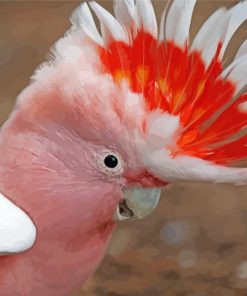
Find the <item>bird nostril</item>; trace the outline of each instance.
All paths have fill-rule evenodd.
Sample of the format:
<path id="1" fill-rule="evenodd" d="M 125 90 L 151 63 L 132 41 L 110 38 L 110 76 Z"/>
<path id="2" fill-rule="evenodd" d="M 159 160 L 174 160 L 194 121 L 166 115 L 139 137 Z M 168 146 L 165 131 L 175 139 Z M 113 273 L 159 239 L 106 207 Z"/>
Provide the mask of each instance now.
<path id="1" fill-rule="evenodd" d="M 120 215 L 126 218 L 130 218 L 134 216 L 134 214 L 132 210 L 130 209 L 129 208 L 126 203 L 126 200 L 122 200 L 119 204 L 119 211 Z"/>

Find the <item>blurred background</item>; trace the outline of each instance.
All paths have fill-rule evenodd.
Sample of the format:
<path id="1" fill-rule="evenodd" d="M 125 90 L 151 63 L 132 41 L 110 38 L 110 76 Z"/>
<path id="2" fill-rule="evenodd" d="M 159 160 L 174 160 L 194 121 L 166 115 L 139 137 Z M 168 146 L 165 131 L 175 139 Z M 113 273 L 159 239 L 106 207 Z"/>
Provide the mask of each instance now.
<path id="1" fill-rule="evenodd" d="M 95 296 L 193 296 L 247 296 L 247 187 L 237 187 L 221 185 L 191 184 L 180 184 L 169 186 L 164 190 L 163 197 L 157 210 L 147 220 L 128 223 L 121 223 L 114 235 L 106 257 L 95 275 L 81 291 L 80 295 Z M 69 27 L 69 17 L 74 8 L 78 5 L 79 1 L 0 1 L 0 119 L 1 123 L 5 121 L 14 104 L 16 96 L 29 82 L 29 78 L 33 71 L 45 58 L 49 48 Z M 238 1 L 198 1 L 193 18 L 191 34 L 192 40 L 200 26 L 211 13 L 221 6 L 230 7 Z M 247 38 L 247 23 L 244 23 L 232 41 L 226 53 L 226 64 L 231 60 L 242 41 Z M 160 16 L 166 1 L 153 1 L 157 15 Z M 107 9 L 112 10 L 111 1 L 99 1 Z"/>

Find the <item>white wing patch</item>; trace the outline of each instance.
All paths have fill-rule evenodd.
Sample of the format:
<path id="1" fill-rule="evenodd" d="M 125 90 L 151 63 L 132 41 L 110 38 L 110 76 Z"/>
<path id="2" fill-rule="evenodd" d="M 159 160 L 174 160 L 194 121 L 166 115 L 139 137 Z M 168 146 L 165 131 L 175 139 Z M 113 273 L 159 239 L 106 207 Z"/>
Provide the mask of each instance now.
<path id="1" fill-rule="evenodd" d="M 35 241 L 36 237 L 36 228 L 34 224 L 27 214 L 21 209 L 14 204 L 7 198 L 0 193 L 0 256 L 5 255 L 11 253 L 18 253 L 27 250 L 32 247 Z"/>

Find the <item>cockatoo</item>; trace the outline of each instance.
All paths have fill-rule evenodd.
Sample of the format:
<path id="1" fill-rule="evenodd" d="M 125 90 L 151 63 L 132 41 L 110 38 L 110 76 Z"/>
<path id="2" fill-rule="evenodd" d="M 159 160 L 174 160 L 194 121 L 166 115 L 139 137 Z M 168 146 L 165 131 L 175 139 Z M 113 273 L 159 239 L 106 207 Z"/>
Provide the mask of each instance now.
<path id="1" fill-rule="evenodd" d="M 234 161 L 243 159 L 247 156 L 246 134 L 240 134 L 247 122 L 247 93 L 243 91 L 247 81 L 247 41 L 240 47 L 233 62 L 223 70 L 222 61 L 226 48 L 235 31 L 247 18 L 247 2 L 242 2 L 229 9 L 219 8 L 203 25 L 193 41 L 189 42 L 189 31 L 195 0 L 176 0 L 169 4 L 163 13 L 159 32 L 154 11 L 150 0 L 114 0 L 115 17 L 94 1 L 82 4 L 71 16 L 72 26 L 65 36 L 54 45 L 50 60 L 41 65 L 35 72 L 29 85 L 19 96 L 14 110 L 0 132 L 0 296 L 71 296 L 93 274 L 103 257 L 117 220 L 146 217 L 157 206 L 161 188 L 169 183 L 179 181 L 194 181 L 237 184 L 242 185 L 247 183 L 247 169 L 228 166 Z M 96 15 L 100 23 L 100 33 L 95 24 L 92 12 Z"/>

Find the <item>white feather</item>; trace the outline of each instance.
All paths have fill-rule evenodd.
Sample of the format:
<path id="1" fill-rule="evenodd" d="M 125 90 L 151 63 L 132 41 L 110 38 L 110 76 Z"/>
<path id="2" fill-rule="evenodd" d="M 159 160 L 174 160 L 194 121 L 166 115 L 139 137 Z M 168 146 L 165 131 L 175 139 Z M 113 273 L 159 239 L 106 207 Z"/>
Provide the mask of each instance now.
<path id="1" fill-rule="evenodd" d="M 240 47 L 237 53 L 233 62 L 221 73 L 221 77 L 225 79 L 232 70 L 234 68 L 243 61 L 245 61 L 246 58 L 247 60 L 247 39 Z"/>
<path id="2" fill-rule="evenodd" d="M 149 33 L 156 38 L 157 38 L 158 32 L 157 23 L 155 14 L 152 3 L 150 0 L 136 0 L 137 18 L 138 24 L 138 28 L 143 28 L 144 31 L 148 33 Z"/>
<path id="3" fill-rule="evenodd" d="M 174 145 L 178 135 L 178 133 L 181 129 L 179 116 L 175 116 L 167 113 L 163 113 L 159 111 L 154 111 L 149 114 L 149 115 L 147 119 L 147 141 L 151 146 L 156 147 L 163 147 L 166 145 L 172 146 Z"/>
<path id="4" fill-rule="evenodd" d="M 136 122 L 136 121 L 140 122 L 144 119 L 145 115 L 145 101 L 142 95 L 137 93 L 133 93 L 132 90 L 131 92 L 127 83 L 123 83 L 121 87 L 122 91 L 125 95 L 122 97 L 123 101 L 123 109 L 125 113 L 125 116 L 128 117 L 129 121 L 132 122 Z"/>
<path id="5" fill-rule="evenodd" d="M 222 41 L 223 41 L 222 47 L 220 55 L 221 59 L 222 58 L 224 54 L 228 44 L 232 37 L 236 31 L 241 25 L 245 21 L 247 20 L 247 1 L 242 1 L 228 11 L 230 16 L 228 26 Z"/>
<path id="6" fill-rule="evenodd" d="M 94 1 L 89 3 L 91 7 L 99 19 L 100 21 L 102 33 L 104 41 L 106 44 L 111 40 L 113 39 L 118 41 L 122 41 L 126 43 L 128 43 L 128 35 L 127 33 L 119 22 L 106 10 Z"/>
<path id="7" fill-rule="evenodd" d="M 222 8 L 216 11 L 205 23 L 202 27 L 199 32 L 196 36 L 194 42 L 192 43 L 191 50 L 197 50 L 201 51 L 203 58 L 207 66 L 209 65 L 216 52 L 217 47 L 220 42 L 222 43 L 222 46 L 219 57 L 221 60 L 228 44 L 233 35 L 238 28 L 247 18 L 247 2 L 239 3 L 239 4 L 228 10 Z"/>
<path id="8" fill-rule="evenodd" d="M 175 0 L 172 4 L 167 16 L 166 27 L 166 38 L 169 40 L 174 40 L 174 42 L 183 47 L 188 40 L 189 38 L 189 32 L 191 21 L 192 16 L 196 0 Z"/>
<path id="9" fill-rule="evenodd" d="M 247 54 L 247 41 L 246 39 L 240 47 L 236 55 L 235 60 L 237 60 L 237 59 L 242 57 L 243 56 Z"/>
<path id="10" fill-rule="evenodd" d="M 191 50 L 203 50 L 204 47 L 207 46 L 208 43 L 211 38 L 211 36 L 218 24 L 220 19 L 221 19 L 224 14 L 226 10 L 225 8 L 220 8 L 213 13 L 202 26 L 199 31 L 195 37 L 193 42 L 191 46 Z"/>
<path id="11" fill-rule="evenodd" d="M 83 3 L 78 7 L 76 8 L 71 17 L 71 22 L 79 28 L 82 28 L 86 35 L 94 41 L 102 46 L 103 45 L 103 41 L 98 31 L 91 13 L 87 4 Z"/>
<path id="12" fill-rule="evenodd" d="M 216 165 L 208 161 L 203 160 L 195 157 L 185 156 L 176 157 L 172 158 L 166 150 L 163 149 L 155 152 L 150 150 L 149 152 L 143 150 L 144 155 L 145 163 L 149 169 L 153 173 L 164 180 L 171 181 L 194 181 L 205 182 L 224 183 L 228 183 L 238 185 L 243 185 L 247 184 L 247 168 L 232 168 Z"/>
<path id="13" fill-rule="evenodd" d="M 131 11 L 134 11 L 135 9 L 135 1 L 133 0 L 124 0 L 127 4 Z M 114 0 L 116 1 L 118 0 Z"/>
<path id="14" fill-rule="evenodd" d="M 4 255 L 7 253 L 18 253 L 27 250 L 32 247 L 35 241 L 36 237 L 36 228 L 32 221 L 25 212 L 14 204 L 7 198 L 4 195 L 0 194 L 0 255 Z"/>
<path id="15" fill-rule="evenodd" d="M 120 23 L 124 24 L 127 28 L 131 25 L 134 20 L 135 16 L 135 5 L 134 1 L 126 0 L 114 0 L 113 5 L 114 11 L 117 19 Z"/>
<path id="16" fill-rule="evenodd" d="M 234 59 L 234 60 L 231 64 L 227 66 L 221 74 L 220 76 L 224 79 L 226 79 L 230 73 L 234 68 L 238 68 L 239 66 L 241 69 L 241 63 L 246 61 L 247 57 L 247 53 L 244 55 L 240 56 L 236 59 Z"/>
<path id="17" fill-rule="evenodd" d="M 229 21 L 229 15 L 225 9 L 219 9 L 210 17 L 202 27 L 195 39 L 191 47 L 191 50 L 197 50 L 201 51 L 202 57 L 207 67 L 210 64 L 215 55 L 218 46 L 221 40 L 224 33 L 227 29 Z"/>
<path id="18" fill-rule="evenodd" d="M 236 91 L 234 92 L 236 93 L 238 92 L 247 85 L 247 55 L 243 56 L 238 59 L 238 63 L 236 65 L 231 71 L 228 76 L 229 77 L 227 78 L 236 83 L 237 87 Z"/>
<path id="19" fill-rule="evenodd" d="M 160 24 L 159 35 L 159 40 L 164 40 L 165 38 L 165 26 L 168 10 L 170 4 L 169 0 L 166 4 L 166 6 L 162 13 L 161 18 Z"/>

